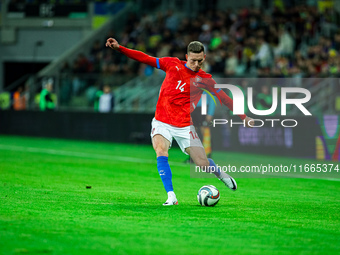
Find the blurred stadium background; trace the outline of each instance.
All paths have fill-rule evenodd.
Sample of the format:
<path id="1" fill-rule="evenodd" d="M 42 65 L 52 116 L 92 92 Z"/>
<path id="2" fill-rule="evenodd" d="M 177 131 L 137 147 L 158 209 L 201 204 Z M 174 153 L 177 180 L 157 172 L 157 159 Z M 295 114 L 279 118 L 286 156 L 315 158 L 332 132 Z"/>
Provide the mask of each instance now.
<path id="1" fill-rule="evenodd" d="M 215 77 L 238 78 L 247 86 L 247 78 L 255 78 L 255 99 L 261 92 L 261 78 L 290 78 L 290 82 L 280 86 L 297 86 L 309 89 L 313 95 L 306 108 L 314 115 L 308 120 L 302 119 L 302 124 L 288 135 L 279 127 L 263 134 L 251 134 L 258 137 L 256 142 L 239 138 L 231 142 L 231 137 L 239 137 L 238 127 L 232 136 L 225 135 L 223 143 L 216 137 L 233 132 L 226 127 L 213 134 L 213 149 L 227 149 L 242 150 L 246 148 L 251 151 L 325 159 L 339 160 L 339 132 L 340 90 L 337 78 L 340 73 L 340 32 L 338 28 L 340 20 L 340 2 L 328 0 L 301 0 L 207 1 L 199 0 L 177 1 L 155 1 L 151 0 L 127 1 L 19 1 L 1 1 L 0 70 L 0 133 L 6 134 L 85 139 L 104 141 L 149 143 L 149 122 L 155 109 L 159 87 L 164 76 L 163 72 L 131 60 L 104 47 L 105 41 L 110 36 L 116 37 L 122 45 L 143 51 L 157 57 L 172 56 L 184 59 L 187 43 L 193 40 L 199 40 L 205 44 L 207 51 L 207 59 L 203 68 Z M 42 87 L 48 83 L 53 83 L 52 99 L 54 103 L 54 111 L 47 114 L 40 112 L 39 104 Z M 113 97 L 113 105 L 108 109 L 100 110 L 98 104 L 105 85 Z M 297 108 L 289 110 L 289 115 L 300 118 L 302 114 Z M 308 141 L 308 149 L 301 151 L 301 140 Z M 217 109 L 215 116 L 225 118 L 225 111 Z M 277 143 L 265 143 L 273 137 L 281 135 Z M 304 131 L 308 124 L 310 133 Z M 98 112 L 109 111 L 110 115 Z"/>

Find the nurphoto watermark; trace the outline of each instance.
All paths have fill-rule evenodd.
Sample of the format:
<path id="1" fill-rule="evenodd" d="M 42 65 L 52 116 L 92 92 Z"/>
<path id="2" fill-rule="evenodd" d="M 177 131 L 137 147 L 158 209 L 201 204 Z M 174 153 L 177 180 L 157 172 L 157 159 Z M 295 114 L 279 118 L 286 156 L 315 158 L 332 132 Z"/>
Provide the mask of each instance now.
<path id="1" fill-rule="evenodd" d="M 287 116 L 287 105 L 294 105 L 306 116 L 310 116 L 312 115 L 306 108 L 303 104 L 307 103 L 311 98 L 311 92 L 307 89 L 303 88 L 287 87 L 282 87 L 280 92 L 281 94 L 280 100 L 281 98 L 281 116 Z M 293 119 L 282 119 L 284 120 L 269 118 L 264 120 L 260 119 L 253 119 L 254 123 L 255 124 L 251 124 L 249 120 L 247 124 L 245 120 L 236 122 L 233 122 L 233 120 L 221 119 L 213 119 L 212 124 L 214 128 L 217 125 L 225 125 L 229 123 L 231 128 L 234 125 L 241 125 L 245 126 L 247 125 L 253 127 L 263 127 L 265 124 L 265 122 L 271 123 L 271 127 L 274 127 L 276 123 L 280 123 L 282 127 L 296 127 L 298 124 L 297 120 Z M 265 109 L 259 110 L 254 107 L 253 96 L 253 88 L 248 86 L 247 91 L 247 107 L 251 113 L 257 116 L 268 116 L 273 114 L 277 110 L 278 104 L 278 88 L 273 86 L 272 90 L 272 103 L 270 109 Z M 231 92 L 233 99 L 233 115 L 241 115 L 245 114 L 245 96 L 243 92 L 240 88 L 235 85 L 227 84 L 215 84 L 215 89 L 227 89 Z M 207 114 L 207 94 L 202 94 L 201 99 L 202 103 L 201 112 L 202 116 Z M 291 98 L 287 98 L 288 93 L 302 94 L 305 97 Z"/>

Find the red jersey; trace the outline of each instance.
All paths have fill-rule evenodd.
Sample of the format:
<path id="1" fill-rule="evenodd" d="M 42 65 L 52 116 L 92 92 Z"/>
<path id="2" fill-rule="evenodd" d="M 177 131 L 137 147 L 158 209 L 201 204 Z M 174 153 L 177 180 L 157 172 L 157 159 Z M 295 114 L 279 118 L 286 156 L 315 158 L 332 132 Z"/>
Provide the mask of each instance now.
<path id="1" fill-rule="evenodd" d="M 192 124 L 190 114 L 195 108 L 203 92 L 202 88 L 211 92 L 217 96 L 221 103 L 225 104 L 231 111 L 233 108 L 232 104 L 233 100 L 220 89 L 216 91 L 214 86 L 215 82 L 211 77 L 211 75 L 200 69 L 197 73 L 186 67 L 186 62 L 173 57 L 155 58 L 139 51 L 133 50 L 120 46 L 119 51 L 130 58 L 163 70 L 166 72 L 166 76 L 162 84 L 156 108 L 155 118 L 160 121 L 177 127 L 184 127 Z M 244 119 L 246 115 L 240 115 L 240 119 Z M 205 82 L 201 82 L 203 78 Z"/>
<path id="2" fill-rule="evenodd" d="M 165 57 L 156 60 L 157 62 L 157 67 L 165 71 L 166 75 L 161 87 L 159 97 L 156 108 L 155 118 L 160 121 L 178 127 L 183 127 L 192 124 L 190 115 L 196 106 L 201 97 L 203 91 L 198 87 L 202 87 L 214 93 L 215 89 L 212 82 L 209 84 L 200 84 L 193 81 L 201 81 L 204 78 L 211 78 L 211 75 L 206 73 L 202 70 L 195 72 L 186 67 L 186 62 L 180 60 L 177 58 Z"/>

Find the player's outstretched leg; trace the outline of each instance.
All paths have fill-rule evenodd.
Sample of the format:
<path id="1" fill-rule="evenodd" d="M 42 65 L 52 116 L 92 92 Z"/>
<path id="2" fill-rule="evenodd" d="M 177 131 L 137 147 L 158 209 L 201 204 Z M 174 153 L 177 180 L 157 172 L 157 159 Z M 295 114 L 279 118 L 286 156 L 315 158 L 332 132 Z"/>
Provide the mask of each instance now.
<path id="1" fill-rule="evenodd" d="M 168 157 L 166 156 L 161 156 L 157 157 L 157 165 L 158 171 L 163 183 L 165 189 L 168 195 L 167 201 L 162 205 L 166 206 L 177 205 L 178 203 L 176 196 L 173 190 L 172 179 L 172 174 L 169 163 L 168 162 Z"/>
<path id="2" fill-rule="evenodd" d="M 213 172 L 217 178 L 223 182 L 228 188 L 235 191 L 237 188 L 237 184 L 233 177 L 232 177 L 219 169 L 217 167 L 214 161 L 210 158 L 208 158 L 209 164 L 210 166 L 214 167 L 214 170 L 216 171 Z"/>

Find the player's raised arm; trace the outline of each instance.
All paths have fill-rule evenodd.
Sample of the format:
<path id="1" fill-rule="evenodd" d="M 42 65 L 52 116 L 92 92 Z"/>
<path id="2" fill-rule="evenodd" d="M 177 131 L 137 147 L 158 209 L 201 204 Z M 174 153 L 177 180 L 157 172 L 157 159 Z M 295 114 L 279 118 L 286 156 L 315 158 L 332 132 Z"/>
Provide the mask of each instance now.
<path id="1" fill-rule="evenodd" d="M 120 52 L 130 58 L 139 62 L 147 64 L 153 67 L 159 68 L 157 61 L 158 59 L 154 57 L 148 55 L 140 51 L 129 49 L 120 45 L 119 44 L 114 38 L 108 38 L 106 42 L 106 47 L 109 47 Z"/>

